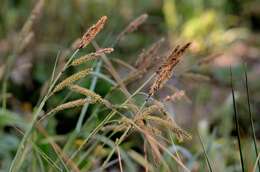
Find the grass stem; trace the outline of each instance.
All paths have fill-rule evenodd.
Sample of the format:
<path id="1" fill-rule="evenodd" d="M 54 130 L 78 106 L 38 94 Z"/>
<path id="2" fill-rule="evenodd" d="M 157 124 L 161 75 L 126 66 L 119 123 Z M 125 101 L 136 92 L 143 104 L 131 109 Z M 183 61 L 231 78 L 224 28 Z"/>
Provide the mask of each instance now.
<path id="1" fill-rule="evenodd" d="M 230 66 L 230 81 L 231 85 L 232 97 L 233 107 L 235 119 L 236 128 L 237 136 L 238 143 L 240 156 L 242 171 L 245 172 L 245 170 L 243 158 L 242 148 L 241 143 L 241 139 L 239 129 L 239 124 L 237 110 L 235 97 L 234 92 L 233 80 L 232 75 L 232 70 Z"/>

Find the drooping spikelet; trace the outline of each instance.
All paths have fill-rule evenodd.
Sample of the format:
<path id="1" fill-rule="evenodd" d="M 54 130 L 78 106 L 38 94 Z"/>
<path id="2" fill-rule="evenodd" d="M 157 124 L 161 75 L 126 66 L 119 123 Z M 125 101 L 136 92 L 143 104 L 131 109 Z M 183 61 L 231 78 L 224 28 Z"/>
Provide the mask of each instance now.
<path id="1" fill-rule="evenodd" d="M 157 124 L 165 128 L 169 128 L 170 129 L 176 134 L 177 138 L 180 142 L 184 140 L 184 139 L 188 139 L 188 140 L 192 138 L 191 135 L 184 130 L 179 127 L 174 120 L 171 120 L 173 119 L 169 117 L 163 118 L 149 115 L 144 118 L 150 121 L 152 121 Z"/>
<path id="2" fill-rule="evenodd" d="M 135 30 L 147 20 L 148 16 L 147 14 L 143 14 L 137 18 L 130 23 L 118 36 L 116 40 L 119 41 L 128 33 L 134 32 Z"/>
<path id="3" fill-rule="evenodd" d="M 15 50 L 17 53 L 21 53 L 29 44 L 34 36 L 33 26 L 34 26 L 37 21 L 40 17 L 42 13 L 44 7 L 45 1 L 46 0 L 38 0 L 33 9 L 30 15 L 23 26 L 22 29 L 19 34 L 19 38 L 18 41 L 15 42 Z"/>
<path id="4" fill-rule="evenodd" d="M 27 34 L 19 45 L 17 52 L 19 53 L 23 51 L 32 41 L 35 36 L 34 32 L 30 31 L 32 32 L 30 32 Z"/>
<path id="5" fill-rule="evenodd" d="M 144 74 L 144 70 L 135 70 L 137 71 L 132 71 L 134 72 L 129 73 L 127 77 L 123 79 L 123 83 L 126 85 L 127 85 L 132 82 L 136 81 L 136 80 L 141 78 L 143 75 Z"/>
<path id="6" fill-rule="evenodd" d="M 154 131 L 149 128 L 145 127 L 143 127 L 143 132 L 144 136 L 149 144 L 151 148 L 152 156 L 155 162 L 155 163 L 159 163 L 161 159 L 162 156 L 158 145 L 157 142 L 154 137 L 155 137 L 154 135 Z"/>
<path id="7" fill-rule="evenodd" d="M 165 83 L 171 78 L 173 72 L 173 68 L 179 63 L 181 57 L 187 49 L 191 44 L 192 43 L 187 43 L 182 47 L 178 46 L 176 47 L 165 61 L 158 70 L 157 73 L 157 77 L 155 81 L 151 87 L 149 91 L 149 96 L 153 96 L 155 92 L 156 92 L 161 88 L 162 88 Z"/>
<path id="8" fill-rule="evenodd" d="M 102 16 L 95 25 L 91 26 L 85 33 L 82 37 L 77 47 L 79 49 L 86 47 L 95 37 L 102 29 L 105 23 L 106 23 L 107 17 L 108 16 Z"/>
<path id="9" fill-rule="evenodd" d="M 142 70 L 149 68 L 151 66 L 152 62 L 154 62 L 156 55 L 159 49 L 164 41 L 164 38 L 161 38 L 161 39 L 154 43 L 146 50 L 141 53 L 138 58 L 135 65 L 137 69 Z"/>
<path id="10" fill-rule="evenodd" d="M 39 119 L 38 122 L 39 122 L 48 116 L 52 114 L 66 109 L 70 109 L 76 107 L 82 106 L 87 103 L 91 103 L 93 102 L 89 99 L 76 99 L 78 100 L 71 101 L 60 105 L 56 107 L 46 114 Z"/>
<path id="11" fill-rule="evenodd" d="M 59 83 L 54 89 L 52 93 L 52 94 L 59 91 L 68 86 L 72 84 L 76 81 L 81 79 L 87 76 L 87 75 L 93 70 L 89 68 L 84 70 L 83 70 L 70 76 L 64 80 Z"/>
<path id="12" fill-rule="evenodd" d="M 71 85 L 69 88 L 73 91 L 86 96 L 86 97 L 90 97 L 94 104 L 95 103 L 97 102 L 103 104 L 108 107 L 111 107 L 111 105 L 108 101 L 104 99 L 99 95 L 92 91 L 83 87 L 76 85 Z"/>
<path id="13" fill-rule="evenodd" d="M 127 76 L 127 77 L 123 79 L 123 83 L 126 85 L 143 77 L 143 76 L 147 71 L 153 64 L 156 61 L 157 53 L 162 44 L 164 40 L 164 38 L 162 38 L 150 46 L 147 50 L 143 50 L 143 51 L 139 56 L 136 62 L 135 67 L 138 69 L 133 71 Z"/>
<path id="14" fill-rule="evenodd" d="M 179 90 L 181 91 L 178 91 L 169 96 L 166 96 L 164 99 L 164 101 L 173 101 L 174 103 L 175 100 L 179 100 L 185 96 L 185 91 L 183 90 Z"/>
<path id="15" fill-rule="evenodd" d="M 130 23 L 126 28 L 125 31 L 126 33 L 130 33 L 134 31 L 142 24 L 147 20 L 148 16 L 147 14 L 143 14 L 137 18 Z"/>
<path id="16" fill-rule="evenodd" d="M 29 17 L 26 21 L 22 28 L 22 29 L 20 33 L 22 38 L 24 38 L 28 33 L 32 31 L 32 29 L 33 25 L 40 16 L 42 13 L 45 2 L 45 0 L 39 0 L 35 5 Z"/>
<path id="17" fill-rule="evenodd" d="M 96 53 L 91 53 L 83 56 L 79 58 L 74 60 L 75 61 L 72 61 L 71 65 L 74 66 L 76 66 L 87 62 L 95 59 L 99 57 L 104 54 L 108 54 L 112 52 L 113 52 L 114 49 L 112 48 L 105 48 L 101 49 L 95 52 Z"/>
<path id="18" fill-rule="evenodd" d="M 144 117 L 153 113 L 161 110 L 161 106 L 160 108 L 159 106 L 155 104 L 156 105 L 152 105 L 148 107 L 147 107 L 143 110 L 142 115 Z"/>

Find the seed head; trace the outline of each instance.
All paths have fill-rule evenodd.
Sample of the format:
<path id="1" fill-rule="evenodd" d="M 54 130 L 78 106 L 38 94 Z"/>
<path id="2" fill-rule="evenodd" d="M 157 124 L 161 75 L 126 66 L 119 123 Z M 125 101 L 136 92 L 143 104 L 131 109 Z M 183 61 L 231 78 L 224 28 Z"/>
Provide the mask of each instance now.
<path id="1" fill-rule="evenodd" d="M 83 70 L 70 76 L 64 80 L 59 83 L 54 89 L 52 93 L 52 94 L 59 91 L 75 82 L 76 81 L 81 79 L 87 76 L 87 75 L 93 70 L 89 68 L 84 70 Z"/>
<path id="2" fill-rule="evenodd" d="M 103 28 L 105 23 L 106 23 L 107 20 L 107 16 L 104 16 L 100 18 L 96 24 L 90 27 L 82 37 L 77 47 L 79 49 L 86 47 L 96 36 Z"/>
<path id="3" fill-rule="evenodd" d="M 161 38 L 161 39 L 154 43 L 146 50 L 141 53 L 138 58 L 135 65 L 137 68 L 137 69 L 141 70 L 148 69 L 152 64 L 152 63 L 155 59 L 157 53 L 159 49 L 164 41 L 164 38 Z"/>
<path id="4" fill-rule="evenodd" d="M 134 32 L 135 30 L 147 20 L 148 16 L 147 14 L 143 14 L 137 18 L 130 23 L 118 36 L 116 39 L 116 42 L 122 40 L 126 34 Z"/>
<path id="5" fill-rule="evenodd" d="M 86 88 L 76 85 L 71 85 L 69 88 L 73 91 L 86 96 L 91 98 L 91 99 L 93 102 L 94 103 L 98 102 L 99 103 L 103 104 L 108 107 L 112 107 L 112 105 L 106 100 L 101 97 L 101 96 L 94 92 Z"/>
<path id="6" fill-rule="evenodd" d="M 108 54 L 112 52 L 113 52 L 114 49 L 112 48 L 103 48 L 105 49 L 101 49 L 95 52 L 96 53 L 91 53 L 86 55 L 74 60 L 71 64 L 72 66 L 76 66 L 87 62 L 93 60 L 94 60 L 104 54 Z"/>
<path id="7" fill-rule="evenodd" d="M 168 57 L 158 70 L 157 73 L 157 77 L 155 81 L 151 87 L 149 91 L 149 96 L 153 96 L 159 89 L 163 87 L 163 86 L 171 77 L 173 73 L 173 68 L 179 63 L 180 59 L 184 53 L 191 44 L 192 43 L 188 43 L 183 46 L 184 47 L 177 46 Z"/>
<path id="8" fill-rule="evenodd" d="M 47 117 L 54 113 L 56 113 L 63 110 L 68 109 L 70 109 L 76 107 L 82 106 L 88 102 L 89 103 L 90 103 L 92 102 L 88 99 L 76 99 L 78 100 L 74 100 L 60 105 L 56 107 L 43 116 L 38 120 L 38 123 Z"/>

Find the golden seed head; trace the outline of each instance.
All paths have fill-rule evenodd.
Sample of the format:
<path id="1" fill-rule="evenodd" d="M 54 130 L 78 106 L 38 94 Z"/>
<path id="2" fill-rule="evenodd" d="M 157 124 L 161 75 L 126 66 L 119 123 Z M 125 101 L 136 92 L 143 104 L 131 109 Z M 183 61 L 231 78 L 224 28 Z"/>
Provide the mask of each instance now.
<path id="1" fill-rule="evenodd" d="M 109 54 L 115 50 L 112 48 L 103 48 L 98 50 L 97 50 L 95 54 L 97 55 L 95 56 L 100 56 L 104 54 Z"/>
<path id="2" fill-rule="evenodd" d="M 56 107 L 41 117 L 38 121 L 39 122 L 41 121 L 52 114 L 66 109 L 70 109 L 76 107 L 82 106 L 87 103 L 91 103 L 91 100 L 87 99 L 79 99 L 71 101 L 70 101 L 66 103 L 60 105 Z"/>
<path id="3" fill-rule="evenodd" d="M 64 80 L 59 83 L 54 89 L 52 93 L 52 94 L 59 91 L 75 82 L 76 81 L 81 79 L 87 76 L 87 75 L 93 70 L 89 68 L 84 70 L 83 70 L 70 76 Z"/>
<path id="4" fill-rule="evenodd" d="M 91 98 L 92 102 L 95 103 L 97 102 L 103 104 L 108 107 L 112 107 L 112 105 L 106 100 L 101 97 L 101 96 L 94 92 L 86 88 L 76 85 L 71 85 L 69 88 L 73 91 L 86 96 Z"/>
<path id="5" fill-rule="evenodd" d="M 79 43 L 77 47 L 79 49 L 86 47 L 96 36 L 103 28 L 105 23 L 106 23 L 107 19 L 107 16 L 104 16 L 100 18 L 96 24 L 90 27 L 82 37 L 80 42 Z"/>
<path id="6" fill-rule="evenodd" d="M 91 53 L 83 56 L 79 58 L 74 60 L 75 61 L 72 61 L 71 65 L 74 66 L 75 66 L 85 63 L 89 61 L 94 60 L 104 54 L 108 54 L 112 52 L 113 52 L 114 49 L 112 48 L 105 48 L 101 49 L 95 52 L 96 53 Z"/>
<path id="7" fill-rule="evenodd" d="M 81 94 L 91 98 L 93 101 L 97 102 L 101 100 L 102 98 L 101 96 L 90 90 L 80 86 L 76 85 L 71 85 L 69 88 L 73 91 Z"/>
<path id="8" fill-rule="evenodd" d="M 63 110 L 68 109 L 75 107 L 78 107 L 83 105 L 88 102 L 90 101 L 87 99 L 79 99 L 77 100 L 71 101 L 60 105 L 53 109 L 52 111 L 56 111 L 55 112 Z"/>
<path id="9" fill-rule="evenodd" d="M 152 105 L 148 107 L 143 110 L 142 115 L 142 116 L 146 116 L 158 111 L 159 109 L 160 111 L 160 107 L 157 105 Z"/>

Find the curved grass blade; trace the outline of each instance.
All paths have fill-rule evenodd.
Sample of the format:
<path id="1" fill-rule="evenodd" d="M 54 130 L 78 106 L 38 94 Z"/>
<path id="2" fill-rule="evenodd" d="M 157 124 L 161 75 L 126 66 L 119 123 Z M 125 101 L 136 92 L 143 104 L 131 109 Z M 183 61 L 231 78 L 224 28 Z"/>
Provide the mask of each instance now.
<path id="1" fill-rule="evenodd" d="M 230 66 L 230 80 L 231 88 L 232 96 L 233 108 L 234 112 L 235 120 L 236 127 L 237 137 L 239 148 L 240 157 L 241 163 L 242 171 L 245 172 L 244 162 L 243 160 L 243 156 L 241 144 L 241 140 L 239 131 L 239 127 L 238 116 L 237 112 L 236 103 L 234 92 L 233 80 L 232 75 L 232 70 Z"/>
<path id="2" fill-rule="evenodd" d="M 198 135 L 201 146 L 202 146 L 204 155 L 208 166 L 210 172 L 213 172 L 211 163 L 210 162 L 208 157 L 207 152 L 204 145 L 201 137 L 198 131 Z"/>
<path id="3" fill-rule="evenodd" d="M 252 132 L 252 137 L 255 151 L 256 157 L 257 159 L 258 154 L 258 150 L 256 140 L 255 130 L 254 127 L 253 118 L 250 105 L 250 100 L 249 89 L 248 82 L 247 71 L 246 64 L 244 64 L 244 73 L 245 81 L 244 81 L 246 92 L 247 98 L 248 112 L 250 119 L 250 124 Z M 260 172 L 260 167 L 259 160 L 257 161 L 258 171 Z"/>

